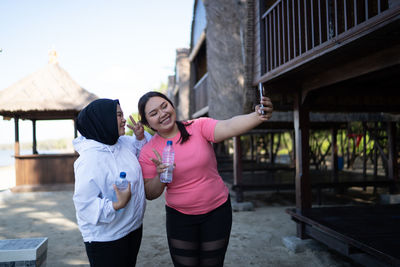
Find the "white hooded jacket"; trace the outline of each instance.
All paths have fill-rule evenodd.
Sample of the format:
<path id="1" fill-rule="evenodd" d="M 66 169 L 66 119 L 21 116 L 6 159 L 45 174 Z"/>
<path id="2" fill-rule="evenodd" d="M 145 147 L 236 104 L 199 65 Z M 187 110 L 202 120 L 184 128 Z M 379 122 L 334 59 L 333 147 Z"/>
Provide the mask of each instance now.
<path id="1" fill-rule="evenodd" d="M 151 140 L 151 135 L 145 132 L 145 139 L 141 141 L 131 136 L 120 136 L 117 142 L 113 145 L 107 145 L 81 136 L 73 140 L 73 144 L 75 149 L 80 155 L 74 164 L 75 178 L 75 187 L 73 199 L 76 211 L 77 222 L 85 242 L 98 241 L 102 242 L 120 239 L 141 226 L 146 205 L 143 179 L 141 169 L 137 159 L 140 150 L 147 140 Z M 126 172 L 126 178 L 131 184 L 131 189 L 132 195 L 130 200 L 123 210 L 115 211 L 112 205 L 112 199 L 114 192 L 113 186 L 121 171 Z"/>

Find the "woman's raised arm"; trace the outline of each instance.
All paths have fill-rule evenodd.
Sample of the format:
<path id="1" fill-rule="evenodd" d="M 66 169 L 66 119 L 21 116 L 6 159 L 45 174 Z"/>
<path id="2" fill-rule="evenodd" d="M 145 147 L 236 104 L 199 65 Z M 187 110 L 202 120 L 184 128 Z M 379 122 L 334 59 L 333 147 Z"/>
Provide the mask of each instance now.
<path id="1" fill-rule="evenodd" d="M 269 120 L 272 116 L 273 106 L 271 100 L 267 97 L 263 97 L 260 102 L 265 107 L 261 108 L 258 104 L 255 109 L 256 111 L 249 114 L 235 116 L 229 119 L 225 120 L 218 121 L 216 125 L 214 134 L 215 142 L 220 142 L 231 137 L 240 135 L 247 132 L 260 124 L 265 121 Z M 261 114 L 261 110 L 264 110 L 264 114 Z"/>

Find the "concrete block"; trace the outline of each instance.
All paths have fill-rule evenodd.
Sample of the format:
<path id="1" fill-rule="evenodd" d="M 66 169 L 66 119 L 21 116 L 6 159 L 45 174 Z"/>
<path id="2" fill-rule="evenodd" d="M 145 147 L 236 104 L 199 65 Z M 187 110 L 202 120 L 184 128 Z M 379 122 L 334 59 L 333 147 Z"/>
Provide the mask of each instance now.
<path id="1" fill-rule="evenodd" d="M 307 249 L 313 250 L 316 251 L 321 251 L 326 249 L 326 247 L 322 244 L 315 240 L 311 239 L 301 239 L 295 236 L 288 236 L 282 238 L 282 241 L 285 247 L 292 251 L 292 252 L 297 253 L 303 252 Z"/>
<path id="2" fill-rule="evenodd" d="M 46 266 L 47 251 L 48 237 L 43 237 L 41 238 L 17 239 L 12 239 L 0 240 L 0 267 L 38 267 L 42 267 Z"/>

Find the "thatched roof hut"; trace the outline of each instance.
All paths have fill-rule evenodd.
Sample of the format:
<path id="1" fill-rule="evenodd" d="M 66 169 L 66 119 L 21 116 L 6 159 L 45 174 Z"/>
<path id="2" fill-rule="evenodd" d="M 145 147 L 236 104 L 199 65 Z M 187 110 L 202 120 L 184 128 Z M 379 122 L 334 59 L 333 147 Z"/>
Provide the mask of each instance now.
<path id="1" fill-rule="evenodd" d="M 45 155 L 38 155 L 36 148 L 36 120 L 47 120 L 70 119 L 75 120 L 81 109 L 94 100 L 98 98 L 95 94 L 89 92 L 77 84 L 64 69 L 59 66 L 57 60 L 57 53 L 51 50 L 49 64 L 36 72 L 24 78 L 7 88 L 0 91 L 0 115 L 6 119 L 14 118 L 15 126 L 15 138 L 16 182 L 17 187 L 26 186 L 31 190 L 32 186 L 57 184 L 62 183 L 72 183 L 74 180 L 73 167 L 73 163 L 77 157 L 76 153 Z M 28 119 L 32 121 L 33 137 L 32 155 L 20 155 L 19 140 L 19 128 L 18 123 L 19 119 Z M 77 131 L 75 126 L 75 136 L 77 136 Z"/>
<path id="2" fill-rule="evenodd" d="M 65 70 L 60 67 L 58 63 L 50 64 L 26 77 L 0 92 L 0 115 L 7 117 L 18 117 L 22 119 L 73 119 L 85 105 L 98 98 L 95 94 L 89 92 L 76 83 Z"/>

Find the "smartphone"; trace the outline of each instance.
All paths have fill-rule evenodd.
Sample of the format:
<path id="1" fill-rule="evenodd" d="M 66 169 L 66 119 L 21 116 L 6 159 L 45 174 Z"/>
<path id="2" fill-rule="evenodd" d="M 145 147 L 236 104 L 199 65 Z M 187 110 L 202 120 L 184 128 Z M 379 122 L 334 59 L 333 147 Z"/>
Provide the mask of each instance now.
<path id="1" fill-rule="evenodd" d="M 259 88 L 259 92 L 260 100 L 260 102 L 263 96 L 263 87 L 262 83 L 259 83 L 258 90 Z M 261 114 L 264 115 L 264 110 L 261 110 Z M 260 108 L 263 108 L 264 107 L 261 103 L 260 106 Z"/>

